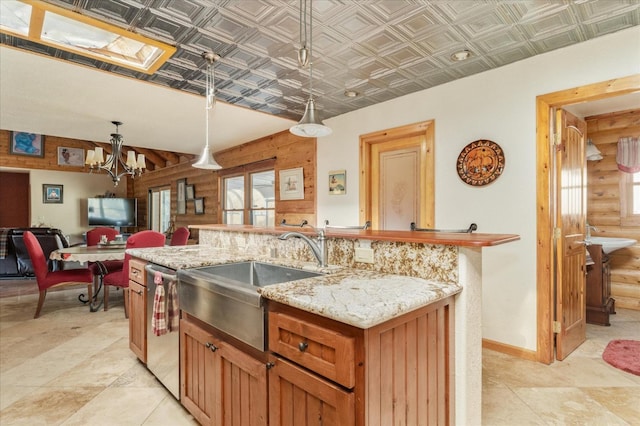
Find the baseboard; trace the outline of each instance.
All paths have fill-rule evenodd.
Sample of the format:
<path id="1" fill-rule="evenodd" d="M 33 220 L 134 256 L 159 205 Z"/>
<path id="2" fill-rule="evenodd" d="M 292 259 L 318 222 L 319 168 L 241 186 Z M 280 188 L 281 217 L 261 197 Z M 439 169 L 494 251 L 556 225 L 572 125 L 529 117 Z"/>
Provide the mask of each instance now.
<path id="1" fill-rule="evenodd" d="M 487 339 L 482 339 L 482 346 L 483 348 L 510 355 L 519 358 L 532 361 L 537 361 L 537 352 L 530 350 L 506 344 L 494 341 Z"/>

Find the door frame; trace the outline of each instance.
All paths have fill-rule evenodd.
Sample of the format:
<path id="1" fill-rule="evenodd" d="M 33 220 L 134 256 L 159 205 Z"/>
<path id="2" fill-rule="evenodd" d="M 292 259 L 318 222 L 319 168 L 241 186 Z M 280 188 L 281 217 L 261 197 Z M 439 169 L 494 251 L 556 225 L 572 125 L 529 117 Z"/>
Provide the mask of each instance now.
<path id="1" fill-rule="evenodd" d="M 421 154 L 421 171 L 420 175 L 425 177 L 422 204 L 424 208 L 420 211 L 419 223 L 420 227 L 435 227 L 435 154 L 434 150 L 435 138 L 435 120 L 425 121 L 370 133 L 360 136 L 359 173 L 360 178 L 359 187 L 359 221 L 361 225 L 372 218 L 372 184 L 373 172 L 371 167 L 372 157 L 372 145 L 388 142 L 402 138 L 418 136 L 423 136 L 425 141 Z"/>
<path id="2" fill-rule="evenodd" d="M 537 96 L 536 101 L 536 162 L 537 254 L 536 258 L 537 274 L 537 345 L 536 356 L 538 361 L 548 364 L 554 361 L 554 334 L 553 330 L 554 278 L 553 228 L 554 224 L 553 183 L 552 141 L 550 133 L 551 110 L 572 104 L 598 100 L 632 93 L 640 90 L 640 74 L 633 75 Z"/>

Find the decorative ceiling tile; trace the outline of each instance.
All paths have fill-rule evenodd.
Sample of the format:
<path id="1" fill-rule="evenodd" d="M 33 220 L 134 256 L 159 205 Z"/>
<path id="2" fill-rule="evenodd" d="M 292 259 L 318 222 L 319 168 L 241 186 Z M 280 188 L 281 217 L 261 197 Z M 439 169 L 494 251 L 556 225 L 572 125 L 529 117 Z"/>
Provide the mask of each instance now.
<path id="1" fill-rule="evenodd" d="M 313 0 L 313 92 L 326 118 L 431 87 L 640 24 L 640 2 L 633 0 L 522 0 L 518 1 L 414 0 Z M 297 50 L 300 46 L 300 29 L 298 0 L 44 0 L 50 3 L 146 36 L 175 45 L 178 51 L 152 76 L 0 33 L 0 43 L 62 60 L 192 93 L 203 94 L 205 62 L 200 55 L 209 50 L 221 56 L 215 63 L 217 96 L 222 100 L 284 117 L 298 119 L 304 111 L 310 84 L 308 70 L 300 70 L 297 61 Z M 450 55 L 460 49 L 469 49 L 473 56 L 465 62 L 453 62 Z M 358 90 L 359 96 L 350 99 L 344 96 L 345 89 Z"/>

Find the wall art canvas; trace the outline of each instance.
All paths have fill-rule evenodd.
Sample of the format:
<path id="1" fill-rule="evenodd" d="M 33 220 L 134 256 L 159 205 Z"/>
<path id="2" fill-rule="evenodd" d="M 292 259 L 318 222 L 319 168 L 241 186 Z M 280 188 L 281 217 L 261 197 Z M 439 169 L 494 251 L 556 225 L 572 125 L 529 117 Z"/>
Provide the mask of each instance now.
<path id="1" fill-rule="evenodd" d="M 43 203 L 63 204 L 63 185 L 47 184 L 43 184 Z"/>
<path id="2" fill-rule="evenodd" d="M 280 200 L 289 200 L 304 199 L 304 191 L 303 168 L 293 168 L 295 169 L 280 170 L 279 175 L 280 185 L 279 183 L 280 193 Z"/>
<path id="3" fill-rule="evenodd" d="M 37 134 L 25 132 L 13 132 L 12 130 L 10 137 L 10 154 L 19 155 L 23 155 L 44 158 L 44 136 Z"/>
<path id="4" fill-rule="evenodd" d="M 84 149 L 78 148 L 58 147 L 58 165 L 63 166 L 69 166 L 84 167 Z"/>
<path id="5" fill-rule="evenodd" d="M 346 194 L 346 170 L 337 170 L 335 171 L 329 171 L 329 195 L 342 195 Z"/>

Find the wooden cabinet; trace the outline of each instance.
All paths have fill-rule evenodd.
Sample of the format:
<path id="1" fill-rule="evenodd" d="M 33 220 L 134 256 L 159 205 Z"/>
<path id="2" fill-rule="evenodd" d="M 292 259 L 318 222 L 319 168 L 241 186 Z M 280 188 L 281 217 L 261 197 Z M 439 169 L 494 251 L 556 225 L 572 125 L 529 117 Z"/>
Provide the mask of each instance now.
<path id="1" fill-rule="evenodd" d="M 269 301 L 269 347 L 272 367 L 269 371 L 269 418 L 271 426 L 300 425 L 342 425 L 371 426 L 433 424 L 454 424 L 453 374 L 454 370 L 453 298 L 450 297 L 365 330 L 354 327 L 274 302 Z"/>
<path id="2" fill-rule="evenodd" d="M 269 424 L 283 426 L 314 426 L 320 424 L 324 426 L 355 426 L 355 397 L 354 393 L 343 388 L 287 361 L 283 358 L 272 356 L 269 361 L 274 365 L 269 372 L 269 399 L 270 403 Z"/>
<path id="3" fill-rule="evenodd" d="M 181 402 L 190 413 L 203 425 L 256 426 L 267 425 L 267 368 L 266 364 L 214 335 L 215 330 L 203 324 L 194 322 L 187 317 L 180 320 L 180 361 L 181 383 Z"/>
<path id="4" fill-rule="evenodd" d="M 611 275 L 609 259 L 608 255 L 602 251 L 602 246 L 594 244 L 586 247 L 594 264 L 587 267 L 586 297 L 586 322 L 592 324 L 610 326 L 609 317 L 610 314 L 615 314 L 615 301 L 611 296 Z"/>
<path id="5" fill-rule="evenodd" d="M 146 328 L 147 306 L 146 276 L 145 271 L 146 262 L 133 259 L 129 263 L 129 295 L 128 299 L 129 323 L 129 344 L 130 348 L 134 353 L 143 363 L 147 363 L 147 345 Z"/>

